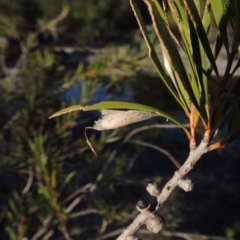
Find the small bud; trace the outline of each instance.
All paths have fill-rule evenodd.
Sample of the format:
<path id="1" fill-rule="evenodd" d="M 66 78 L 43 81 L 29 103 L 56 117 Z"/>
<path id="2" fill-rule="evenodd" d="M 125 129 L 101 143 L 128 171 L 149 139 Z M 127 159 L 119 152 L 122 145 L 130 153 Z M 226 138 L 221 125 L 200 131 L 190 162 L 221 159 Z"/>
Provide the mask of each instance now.
<path id="1" fill-rule="evenodd" d="M 149 231 L 153 233 L 158 233 L 162 228 L 165 223 L 165 221 L 163 217 L 159 214 L 155 213 L 153 213 L 151 217 L 146 221 L 146 226 Z"/>
<path id="2" fill-rule="evenodd" d="M 155 196 L 153 197 L 157 197 L 159 194 L 160 196 L 161 190 L 156 181 L 152 179 L 153 180 L 149 180 L 146 188 L 150 195 Z"/>
<path id="3" fill-rule="evenodd" d="M 139 212 L 140 212 L 148 210 L 150 208 L 150 204 L 148 200 L 143 198 L 142 198 L 137 202 L 136 207 Z"/>

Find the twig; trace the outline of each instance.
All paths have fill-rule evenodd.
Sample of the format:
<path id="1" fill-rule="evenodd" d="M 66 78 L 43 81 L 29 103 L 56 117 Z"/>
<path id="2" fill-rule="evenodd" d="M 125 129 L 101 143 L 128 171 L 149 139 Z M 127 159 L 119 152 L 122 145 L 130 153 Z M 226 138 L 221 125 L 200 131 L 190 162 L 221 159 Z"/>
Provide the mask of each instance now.
<path id="1" fill-rule="evenodd" d="M 167 156 L 176 167 L 176 168 L 180 168 L 181 166 L 178 162 L 176 158 L 174 158 L 174 156 L 168 151 L 160 147 L 156 146 L 156 145 L 141 141 L 135 140 L 130 140 L 127 142 L 132 143 L 133 143 L 148 147 L 156 150 L 162 153 Z"/>
<path id="2" fill-rule="evenodd" d="M 65 213 L 67 213 L 67 214 L 71 212 L 73 209 L 82 199 L 81 197 L 76 197 L 78 198 L 75 198 L 73 202 L 66 208 Z"/>
<path id="3" fill-rule="evenodd" d="M 40 238 L 44 233 L 45 235 L 45 231 L 46 233 L 48 229 L 53 218 L 53 215 L 49 215 L 43 222 L 42 227 L 35 233 L 31 239 L 32 240 L 36 240 Z"/>
<path id="4" fill-rule="evenodd" d="M 51 20 L 39 30 L 39 33 L 42 33 L 46 31 L 47 30 L 51 33 L 54 39 L 57 39 L 58 37 L 56 28 L 59 23 L 67 16 L 69 12 L 69 8 L 67 7 L 63 8 L 63 9 L 60 14 L 53 19 Z"/>
<path id="5" fill-rule="evenodd" d="M 79 217 L 90 214 L 101 214 L 101 212 L 97 209 L 89 209 L 85 210 L 73 213 L 68 215 L 68 219 L 70 219 L 74 218 Z"/>
<path id="6" fill-rule="evenodd" d="M 10 128 L 11 126 L 20 116 L 19 112 L 18 112 L 14 114 L 7 122 L 3 127 L 3 130 L 6 130 Z"/>
<path id="7" fill-rule="evenodd" d="M 50 239 L 50 238 L 54 233 L 54 232 L 51 228 L 45 235 L 42 240 L 46 240 Z"/>
<path id="8" fill-rule="evenodd" d="M 66 203 L 74 198 L 79 194 L 84 192 L 88 192 L 87 191 L 92 185 L 92 183 L 89 183 L 87 184 L 82 187 L 78 189 L 62 201 L 61 204 L 66 204 Z"/>
<path id="9" fill-rule="evenodd" d="M 147 130 L 154 128 L 169 129 L 180 128 L 180 129 L 182 128 L 178 125 L 174 124 L 151 124 L 153 125 L 149 125 L 140 127 L 133 130 L 125 137 L 124 141 L 128 141 L 132 136 L 139 132 Z M 189 124 L 183 124 L 184 127 L 189 127 Z"/>
<path id="10" fill-rule="evenodd" d="M 180 169 L 175 172 L 173 176 L 166 184 L 162 190 L 162 192 L 157 196 L 156 197 L 158 204 L 156 208 L 156 210 L 167 200 L 172 192 L 178 185 L 179 180 L 183 179 L 183 178 L 194 166 L 203 154 L 207 152 L 207 149 L 208 143 L 204 143 L 203 140 L 196 149 L 191 151 L 187 159 Z M 125 240 L 127 236 L 133 235 L 142 225 L 146 223 L 147 220 L 151 217 L 151 213 L 148 211 L 143 211 L 145 212 L 141 212 L 122 234 L 116 239 L 119 240 Z"/>

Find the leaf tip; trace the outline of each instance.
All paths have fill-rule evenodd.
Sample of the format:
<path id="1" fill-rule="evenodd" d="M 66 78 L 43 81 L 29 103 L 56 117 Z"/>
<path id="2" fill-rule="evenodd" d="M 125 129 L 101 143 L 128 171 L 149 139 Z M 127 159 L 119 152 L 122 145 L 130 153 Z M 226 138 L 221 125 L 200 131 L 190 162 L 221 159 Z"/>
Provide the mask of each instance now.
<path id="1" fill-rule="evenodd" d="M 62 115 L 68 113 L 70 113 L 74 111 L 83 110 L 81 111 L 86 111 L 86 108 L 85 107 L 80 105 L 81 106 L 77 105 L 74 105 L 76 106 L 69 107 L 55 113 L 50 116 L 49 119 Z"/>
<path id="2" fill-rule="evenodd" d="M 57 114 L 51 114 L 53 115 L 49 116 L 49 119 L 51 119 L 59 115 Z"/>

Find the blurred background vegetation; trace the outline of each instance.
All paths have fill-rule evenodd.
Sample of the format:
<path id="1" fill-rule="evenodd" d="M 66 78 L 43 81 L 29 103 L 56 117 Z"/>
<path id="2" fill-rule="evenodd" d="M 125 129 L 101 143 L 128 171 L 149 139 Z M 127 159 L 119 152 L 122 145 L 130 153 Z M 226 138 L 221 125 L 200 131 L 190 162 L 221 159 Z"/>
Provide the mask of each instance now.
<path id="1" fill-rule="evenodd" d="M 144 185 L 148 179 L 153 177 L 163 185 L 176 169 L 167 156 L 138 144 L 152 143 L 169 152 L 182 163 L 188 154 L 188 142 L 181 130 L 176 128 L 164 129 L 158 123 L 166 124 L 165 120 L 153 120 L 118 130 L 106 132 L 87 131 L 89 139 L 98 153 L 98 157 L 94 156 L 86 143 L 84 136 L 84 128 L 91 125 L 99 117 L 99 113 L 74 113 L 51 120 L 47 119 L 52 113 L 76 102 L 83 105 L 109 99 L 135 101 L 170 110 L 183 121 L 187 121 L 181 115 L 152 69 L 147 58 L 147 50 L 137 29 L 137 25 L 127 0 L 118 1 L 76 0 L 63 1 L 45 0 L 17 0 L 10 2 L 6 0 L 0 0 L 0 127 L 0 239 L 114 239 L 136 215 L 135 204 L 140 197 L 147 196 Z M 196 189 L 187 195 L 178 190 L 164 206 L 161 213 L 166 219 L 166 231 L 157 236 L 152 236 L 152 239 L 174 239 L 173 231 L 232 237 L 240 237 L 239 202 L 240 198 L 239 157 L 236 153 L 238 142 L 225 150 L 209 154 L 200 161 L 191 177 L 196 181 Z M 126 136 L 131 133 L 134 141 L 126 140 Z M 140 131 L 147 123 L 149 127 L 148 131 Z"/>

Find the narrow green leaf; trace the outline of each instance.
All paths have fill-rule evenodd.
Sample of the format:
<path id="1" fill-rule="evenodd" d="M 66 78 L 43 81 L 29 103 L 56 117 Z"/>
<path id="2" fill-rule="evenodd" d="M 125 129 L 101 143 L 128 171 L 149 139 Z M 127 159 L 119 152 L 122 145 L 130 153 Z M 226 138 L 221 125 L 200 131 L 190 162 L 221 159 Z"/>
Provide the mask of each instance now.
<path id="1" fill-rule="evenodd" d="M 179 30 L 179 32 L 181 35 L 184 42 L 184 47 L 188 50 L 187 53 L 192 51 L 189 50 L 188 47 L 190 44 L 189 24 L 189 23 L 187 14 L 185 10 L 182 6 L 181 2 L 179 0 L 175 0 L 172 2 L 173 1 L 169 1 L 169 7 L 171 11 L 171 13 Z M 156 1 L 157 0 L 154 0 L 155 4 L 157 4 Z"/>
<path id="2" fill-rule="evenodd" d="M 191 19 L 197 32 L 199 38 L 205 51 L 206 55 L 216 74 L 218 77 L 218 71 L 215 60 L 213 56 L 211 48 L 207 37 L 206 33 L 202 24 L 202 22 L 195 5 L 193 1 L 191 0 L 184 0 L 184 5 L 185 3 L 186 8 Z"/>
<path id="3" fill-rule="evenodd" d="M 221 0 L 210 0 L 212 11 L 217 25 L 219 26 L 221 21 L 224 14 L 224 12 L 223 1 Z"/>
<path id="4" fill-rule="evenodd" d="M 5 228 L 5 229 L 9 236 L 11 240 L 19 240 L 19 238 L 18 234 L 17 234 L 13 231 L 15 230 L 8 226 L 6 227 Z"/>
<path id="5" fill-rule="evenodd" d="M 215 59 L 217 59 L 218 56 L 221 50 L 223 43 L 222 38 L 219 36 L 218 36 L 215 42 L 213 49 L 213 54 Z M 210 66 L 209 70 L 212 70 L 212 66 Z"/>
<path id="6" fill-rule="evenodd" d="M 206 123 L 209 119 L 210 111 L 210 107 L 209 88 L 209 84 L 207 76 L 203 74 L 202 69 L 207 69 L 206 55 L 203 47 L 201 43 L 199 43 L 199 39 L 197 37 L 196 31 L 192 29 L 193 36 L 197 38 L 196 39 L 192 39 L 192 44 L 194 51 L 193 50 L 194 59 L 196 64 L 198 76 L 198 89 L 200 97 L 199 102 L 200 100 L 200 105 L 202 117 L 206 120 Z M 198 42 L 198 46 L 196 46 L 197 44 Z"/>
<path id="7" fill-rule="evenodd" d="M 50 193 L 47 187 L 47 186 L 40 185 L 38 189 L 38 194 L 39 194 L 45 197 L 45 199 L 49 200 L 51 203 L 52 205 L 52 198 Z M 54 207 L 54 204 L 53 205 Z"/>
<path id="8" fill-rule="evenodd" d="M 163 67 L 158 57 L 154 47 L 150 39 L 147 31 L 146 26 L 144 22 L 141 14 L 136 4 L 134 4 L 132 0 L 130 0 L 130 3 L 134 12 L 135 16 L 137 20 L 141 31 L 143 35 L 145 41 L 149 50 L 149 56 L 159 75 L 171 93 L 183 109 L 185 109 L 185 107 L 178 96 L 176 91 L 173 86 L 171 79 L 167 76 Z"/>
<path id="9" fill-rule="evenodd" d="M 52 170 L 51 175 L 51 184 L 54 189 L 56 188 L 56 170 Z"/>
<path id="10" fill-rule="evenodd" d="M 211 18 L 210 11 L 211 7 L 209 6 L 211 6 L 207 0 L 206 3 L 205 8 L 204 10 L 202 20 L 203 26 L 206 33 L 208 34 L 210 29 L 212 19 Z"/>
<path id="11" fill-rule="evenodd" d="M 199 105 L 200 105 L 202 118 L 204 118 L 205 108 L 205 102 L 204 107 L 200 103 L 201 95 L 204 95 L 204 93 L 202 94 L 203 83 L 202 80 L 203 79 L 201 69 L 199 66 L 202 66 L 203 57 L 205 60 L 205 54 L 201 58 L 200 50 L 200 46 L 198 37 L 191 21 L 189 21 L 189 17 L 184 9 L 181 4 L 180 0 L 174 0 L 173 2 L 169 0 L 169 7 L 171 11 L 179 30 L 183 40 L 184 50 L 185 51 L 189 61 L 191 73 L 189 77 L 191 80 L 191 84 L 194 94 Z M 200 1 L 198 2 L 199 12 L 201 12 Z M 205 64 L 204 67 L 205 69 Z"/>
<path id="12" fill-rule="evenodd" d="M 188 18 L 188 16 L 185 10 L 182 6 L 180 1 L 179 0 L 175 0 L 172 2 L 171 0 L 169 3 L 169 7 L 172 13 L 173 17 L 181 35 L 183 42 L 181 45 L 183 50 L 186 54 L 189 61 L 191 73 L 192 77 L 190 78 L 196 80 L 198 79 L 196 64 L 194 57 L 195 49 L 191 44 L 192 44 L 190 33 L 190 24 Z M 192 82 L 191 80 L 191 85 L 193 86 Z M 153 1 L 156 2 L 155 0 Z"/>
<path id="13" fill-rule="evenodd" d="M 239 15 L 240 11 L 240 2 L 239 0 L 235 0 L 233 4 L 234 4 L 234 8 L 235 16 L 235 20 L 234 25 L 235 23 L 234 31 L 232 47 L 231 53 L 235 53 L 238 52 L 238 48 L 240 43 L 240 13 Z"/>
<path id="14" fill-rule="evenodd" d="M 17 207 L 14 201 L 13 200 L 9 200 L 9 205 L 11 209 L 12 212 L 14 213 L 15 217 L 19 217 L 19 212 Z"/>
<path id="15" fill-rule="evenodd" d="M 191 39 L 191 45 L 194 50 L 192 53 L 194 62 L 196 66 L 201 66 L 203 69 L 202 62 L 203 61 L 200 50 L 200 46 L 198 37 L 192 22 L 190 20 L 189 24 L 190 28 L 189 27 Z M 195 78 L 192 82 L 193 89 L 196 88 L 197 88 L 194 92 L 196 95 L 195 91 L 202 92 L 202 85 L 203 87 L 202 80 L 202 72 L 200 68 L 198 67 L 195 69 L 197 70 L 197 74 L 196 79 Z M 198 104 L 200 100 L 198 97 Z M 201 95 L 199 93 L 197 94 Z"/>
<path id="16" fill-rule="evenodd" d="M 154 113 L 160 116 L 167 118 L 181 127 L 182 127 L 189 137 L 189 131 L 176 119 L 170 115 L 162 111 L 152 107 L 145 105 L 134 103 L 125 102 L 119 101 L 103 101 L 96 104 L 85 106 L 75 105 L 57 112 L 51 116 L 49 117 L 51 118 L 64 114 L 74 111 L 82 110 L 85 111 L 97 110 L 108 109 L 118 109 L 135 110 L 146 111 L 144 112 Z"/>
<path id="17" fill-rule="evenodd" d="M 224 15 L 225 14 L 224 9 L 223 1 L 221 0 L 210 0 L 212 10 L 213 14 L 214 17 L 220 33 L 220 37 L 222 38 L 222 41 L 226 49 L 227 53 L 229 53 L 229 45 L 227 36 L 228 36 L 226 28 L 227 24 L 226 18 L 227 19 Z"/>
<path id="18" fill-rule="evenodd" d="M 62 183 L 62 187 L 65 187 L 72 179 L 75 175 L 76 173 L 76 171 L 72 171 L 74 172 L 71 172 L 68 174 L 64 180 L 63 185 Z"/>
<path id="19" fill-rule="evenodd" d="M 171 66 L 175 76 L 177 77 L 176 82 L 177 82 L 181 83 L 184 88 L 184 90 L 182 93 L 184 97 L 185 102 L 189 102 L 189 100 L 193 103 L 198 111 L 200 111 L 199 106 L 196 100 L 196 98 L 194 94 L 185 68 L 175 44 L 165 24 L 160 17 L 160 15 L 157 10 L 157 7 L 154 5 L 152 5 L 152 8 L 154 15 L 152 15 L 152 20 L 155 26 L 155 23 L 157 28 L 154 30 L 157 31 L 157 35 L 166 55 Z M 190 109 L 190 104 L 188 104 L 188 112 Z"/>

